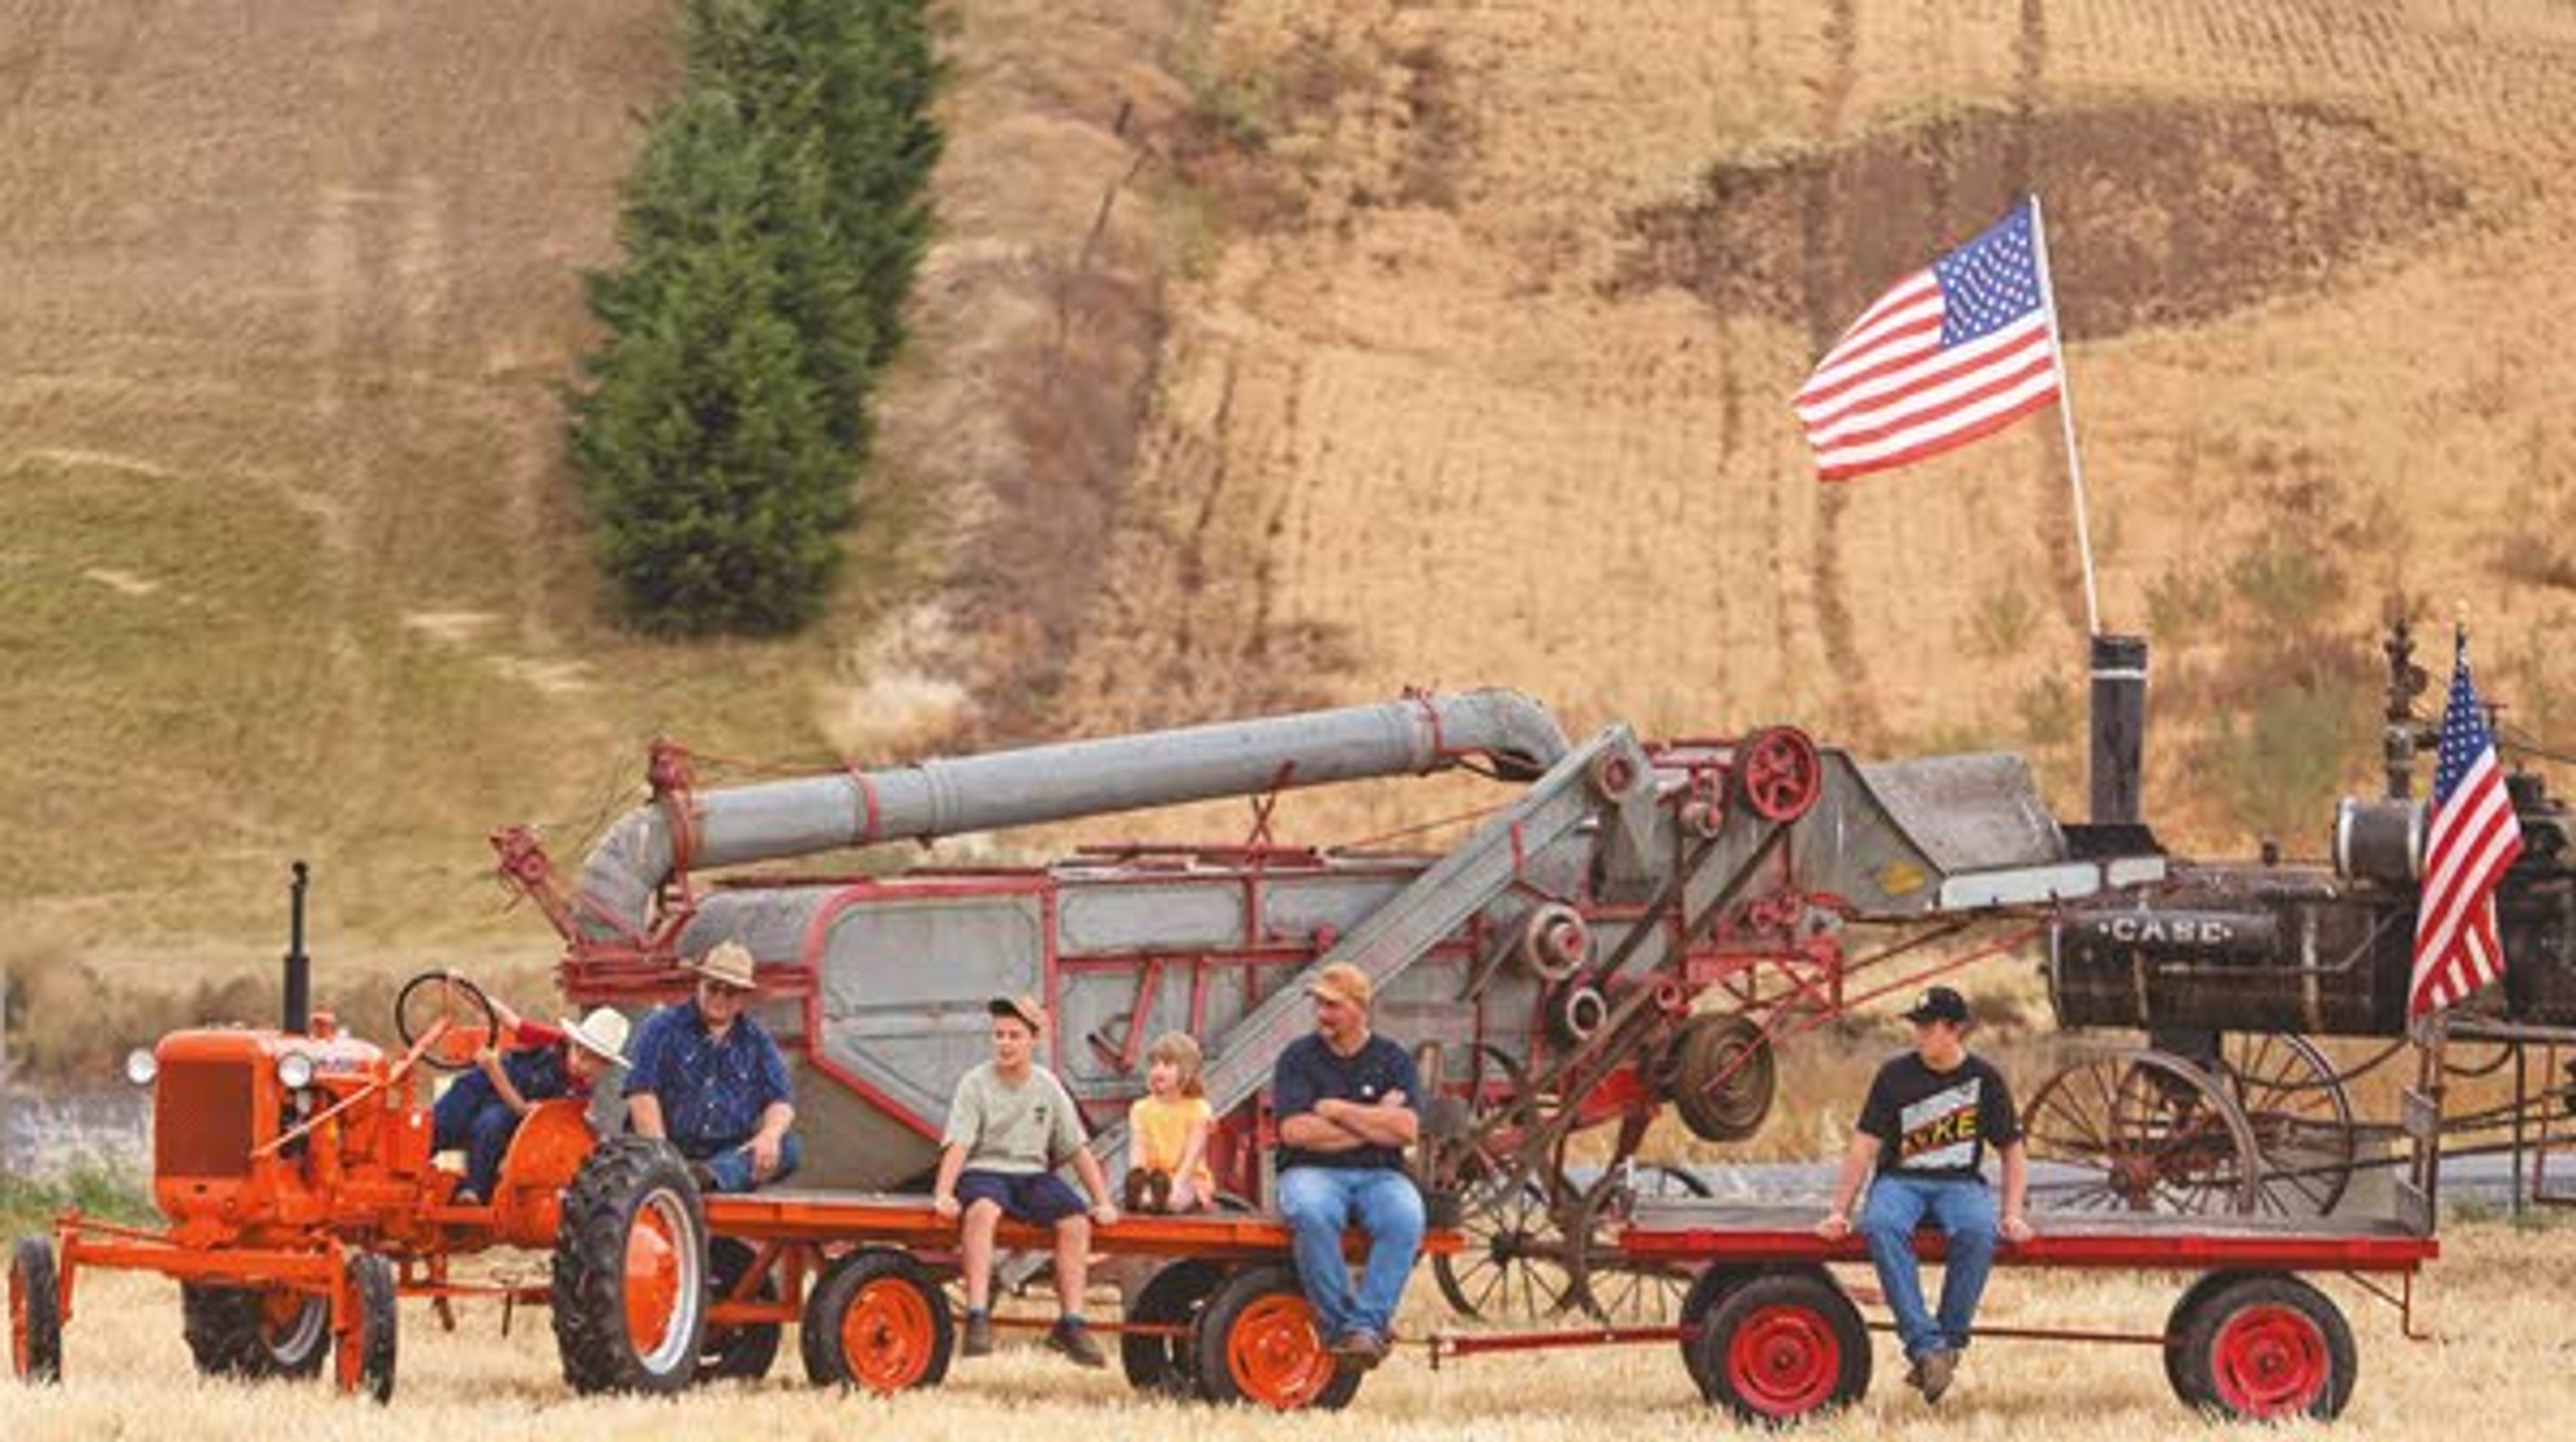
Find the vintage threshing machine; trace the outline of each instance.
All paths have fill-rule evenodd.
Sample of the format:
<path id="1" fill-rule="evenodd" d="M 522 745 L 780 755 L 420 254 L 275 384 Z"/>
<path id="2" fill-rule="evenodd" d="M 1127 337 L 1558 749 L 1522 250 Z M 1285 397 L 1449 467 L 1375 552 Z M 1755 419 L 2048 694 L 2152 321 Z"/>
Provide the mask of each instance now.
<path id="1" fill-rule="evenodd" d="M 2003 909 L 2162 877 L 2161 857 L 2111 856 L 2051 820 L 2017 758 L 1974 755 L 1865 767 L 1784 727 L 1732 739 L 1646 743 L 1616 724 L 1573 746 L 1536 702 L 1487 690 L 729 787 L 700 786 L 688 755 L 666 744 L 651 754 L 651 801 L 615 822 L 568 880 L 524 828 L 495 835 L 505 877 L 535 900 L 563 937 L 562 985 L 575 1002 L 641 1006 L 686 992 L 678 959 L 730 938 L 760 959 L 766 1021 L 791 1051 L 810 1161 L 799 1185 L 868 1189 L 917 1187 L 931 1171 L 953 1083 L 984 1054 L 985 997 L 1040 992 L 1057 1020 L 1047 1054 L 1111 1152 L 1153 1034 L 1184 1028 L 1205 1045 L 1221 1185 L 1257 1202 L 1271 1125 L 1261 1097 L 1277 1052 L 1310 1025 L 1299 979 L 1329 962 L 1355 962 L 1379 982 L 1381 1029 L 1417 1047 L 1441 1089 L 1427 1184 L 1460 1200 L 1470 1246 L 1436 1265 L 1451 1302 L 1470 1313 L 1674 1306 L 1680 1279 L 1635 1272 L 1594 1241 L 1645 1184 L 1691 1184 L 1624 1166 L 1656 1109 L 1669 1104 L 1700 1137 L 1739 1140 L 1759 1128 L 1772 1098 L 1771 1040 L 1847 1003 L 1846 923 L 1909 922 L 1907 943 Z M 1236 845 L 1091 847 L 1046 866 L 823 876 L 738 869 L 848 848 L 1088 817 L 1230 795 L 1253 799 L 1259 824 Z M 1443 852 L 1314 849 L 1270 836 L 1270 800 L 1288 788 L 1458 768 L 1481 772 L 1507 788 L 1459 844 Z M 1569 1167 L 1564 1143 L 1575 1130 L 1616 1122 L 1608 1167 Z"/>

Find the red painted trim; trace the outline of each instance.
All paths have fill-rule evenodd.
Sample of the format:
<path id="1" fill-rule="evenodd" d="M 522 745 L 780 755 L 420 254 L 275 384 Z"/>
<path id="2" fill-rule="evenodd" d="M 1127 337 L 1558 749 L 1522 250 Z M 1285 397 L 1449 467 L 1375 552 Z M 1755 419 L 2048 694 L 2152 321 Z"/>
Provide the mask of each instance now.
<path id="1" fill-rule="evenodd" d="M 2438 1237 L 2286 1234 L 2199 1233 L 2158 1229 L 2119 1233 L 2094 1229 L 2082 1233 L 2040 1234 L 2025 1242 L 2000 1246 L 1996 1266 L 2092 1269 L 2245 1269 L 2301 1271 L 2413 1272 L 2440 1255 Z M 1674 1228 L 1631 1227 L 1618 1241 L 1619 1251 L 1634 1258 L 1709 1263 L 1808 1263 L 1868 1261 L 1866 1247 L 1857 1234 L 1831 1243 L 1802 1228 L 1739 1229 L 1710 1225 Z M 1941 1237 L 1927 1232 L 1916 1239 L 1919 1257 L 1937 1262 L 1946 1251 Z"/>

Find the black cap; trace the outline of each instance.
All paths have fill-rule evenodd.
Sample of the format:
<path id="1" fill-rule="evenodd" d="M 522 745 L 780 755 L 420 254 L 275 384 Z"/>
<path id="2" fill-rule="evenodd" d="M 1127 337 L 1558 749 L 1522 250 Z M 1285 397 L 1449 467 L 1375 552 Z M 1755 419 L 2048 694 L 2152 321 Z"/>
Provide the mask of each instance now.
<path id="1" fill-rule="evenodd" d="M 1904 1019 L 1914 1023 L 1941 1021 L 1963 1026 L 1970 1021 L 1969 1006 L 1961 993 L 1951 987 L 1935 985 L 1925 990 L 1910 1009 L 1903 1013 Z"/>

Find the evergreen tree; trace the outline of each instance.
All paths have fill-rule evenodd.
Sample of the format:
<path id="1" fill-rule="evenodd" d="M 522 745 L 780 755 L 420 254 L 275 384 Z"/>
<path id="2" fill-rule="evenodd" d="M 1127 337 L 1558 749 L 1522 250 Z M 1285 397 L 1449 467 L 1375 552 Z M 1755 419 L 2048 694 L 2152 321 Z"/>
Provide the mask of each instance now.
<path id="1" fill-rule="evenodd" d="M 703 91 L 685 97 L 657 126 L 631 187 L 624 228 L 631 263 L 621 272 L 592 279 L 591 301 L 611 333 L 587 364 L 593 387 L 574 401 L 573 444 L 601 557 L 627 617 L 642 629 L 679 634 L 788 630 L 817 614 L 838 554 L 830 533 L 846 516 L 851 452 L 833 435 L 832 406 L 799 317 L 815 282 L 798 268 L 814 251 L 818 216 L 793 225 L 795 188 L 768 190 L 763 180 L 793 171 L 724 94 Z"/>

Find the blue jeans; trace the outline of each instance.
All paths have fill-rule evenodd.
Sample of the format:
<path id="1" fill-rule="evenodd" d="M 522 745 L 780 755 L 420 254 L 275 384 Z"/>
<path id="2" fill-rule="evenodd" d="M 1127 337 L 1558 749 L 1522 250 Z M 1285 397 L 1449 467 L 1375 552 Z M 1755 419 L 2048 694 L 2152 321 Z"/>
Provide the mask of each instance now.
<path id="1" fill-rule="evenodd" d="M 1277 1178 L 1279 1210 L 1293 1228 L 1295 1264 L 1327 1341 L 1358 1329 L 1388 1337 L 1393 1315 L 1420 1248 L 1427 1222 L 1422 1199 L 1412 1180 L 1403 1172 L 1383 1169 L 1300 1166 L 1282 1171 Z M 1343 1232 L 1355 1222 L 1372 1241 L 1355 1296 L 1343 1251 Z"/>
<path id="2" fill-rule="evenodd" d="M 471 1071 L 457 1077 L 433 1105 L 433 1151 L 465 1150 L 467 1164 L 463 1187 L 485 1202 L 492 1201 L 503 1160 L 520 1119 L 480 1071 Z"/>
<path id="3" fill-rule="evenodd" d="M 1883 1173 L 1874 1179 L 1858 1222 L 1908 1359 L 1916 1359 L 1933 1350 L 1962 1350 L 1968 1345 L 1972 1321 L 1990 1273 L 1998 1239 L 1998 1220 L 1994 1198 L 1983 1180 L 1921 1180 Z M 1938 1317 L 1927 1314 L 1913 1242 L 1915 1230 L 1928 1216 L 1949 1241 Z"/>
<path id="4" fill-rule="evenodd" d="M 801 1162 L 801 1141 L 792 1131 L 781 1137 L 778 1171 L 764 1182 L 754 1182 L 753 1159 L 747 1147 L 748 1137 L 741 1142 L 718 1145 L 681 1144 L 680 1149 L 687 1158 L 704 1166 L 711 1175 L 713 1193 L 749 1193 L 764 1185 L 775 1185 L 785 1180 L 797 1170 Z"/>

